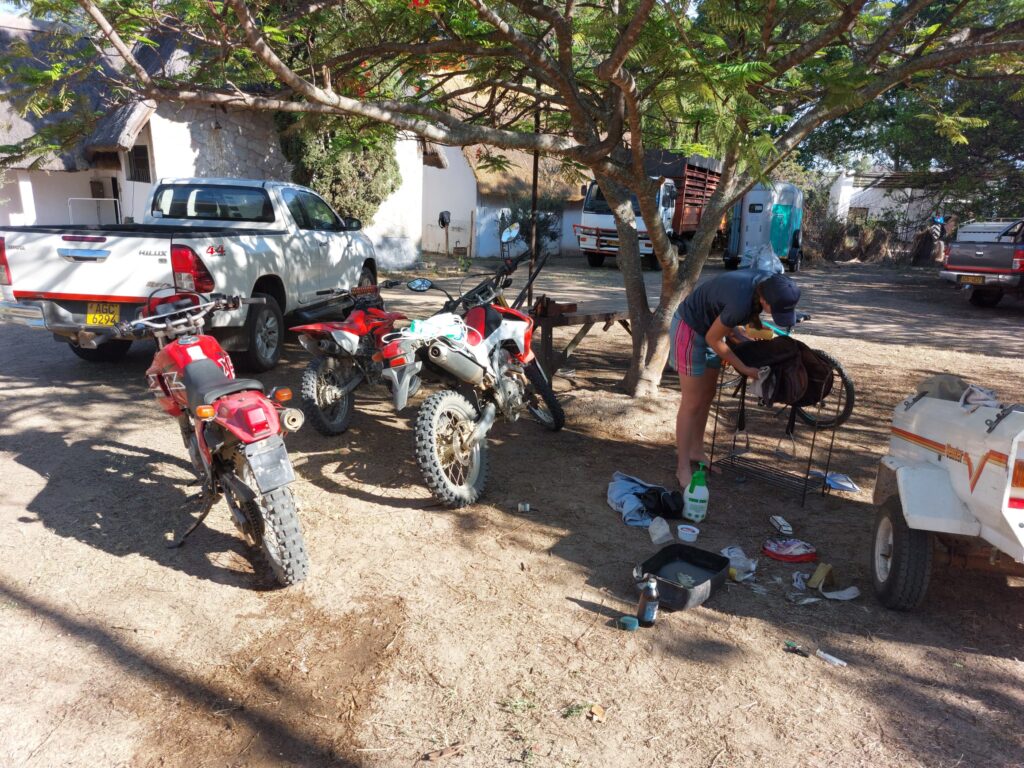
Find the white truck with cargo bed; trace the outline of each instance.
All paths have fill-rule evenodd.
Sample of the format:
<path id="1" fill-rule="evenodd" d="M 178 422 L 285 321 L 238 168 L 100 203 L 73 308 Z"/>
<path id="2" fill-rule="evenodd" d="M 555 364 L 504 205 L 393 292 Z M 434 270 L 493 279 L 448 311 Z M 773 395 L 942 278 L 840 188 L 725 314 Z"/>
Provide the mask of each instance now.
<path id="1" fill-rule="evenodd" d="M 87 360 L 116 360 L 126 353 L 132 340 L 119 337 L 114 327 L 119 321 L 134 319 L 155 291 L 172 288 L 267 298 L 267 302 L 216 315 L 209 330 L 229 351 L 242 352 L 241 362 L 252 370 L 266 370 L 278 363 L 284 334 L 284 314 L 306 321 L 331 311 L 336 289 L 376 283 L 376 263 L 373 247 L 357 219 L 341 217 L 311 189 L 288 183 L 251 180 L 186 178 L 160 180 L 152 190 L 144 223 L 105 226 L 43 225 L 0 228 L 0 319 L 47 330 Z"/>

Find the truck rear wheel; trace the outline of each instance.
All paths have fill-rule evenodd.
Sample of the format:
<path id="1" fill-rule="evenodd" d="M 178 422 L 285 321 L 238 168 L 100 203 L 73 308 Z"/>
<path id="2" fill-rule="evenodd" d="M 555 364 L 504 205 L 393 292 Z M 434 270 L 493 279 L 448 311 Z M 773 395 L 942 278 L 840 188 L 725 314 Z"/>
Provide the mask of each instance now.
<path id="1" fill-rule="evenodd" d="M 999 304 L 1003 296 L 1003 291 L 998 289 L 994 290 L 985 290 L 973 289 L 970 294 L 969 301 L 973 306 L 984 308 L 992 308 Z"/>
<path id="2" fill-rule="evenodd" d="M 599 268 L 603 266 L 605 258 L 604 254 L 594 253 L 588 253 L 586 254 L 588 265 L 593 268 Z"/>
<path id="3" fill-rule="evenodd" d="M 99 345 L 94 349 L 84 348 L 74 344 L 69 344 L 71 351 L 81 359 L 91 362 L 116 362 L 122 360 L 128 352 L 132 344 L 132 340 L 111 340 Z"/>
<path id="4" fill-rule="evenodd" d="M 893 610 L 909 611 L 919 606 L 924 599 L 930 578 L 933 546 L 932 536 L 930 532 L 910 529 L 902 512 L 902 506 L 898 495 L 893 495 L 878 508 L 875 521 L 871 562 L 872 581 L 876 595 L 884 606 Z"/>
<path id="5" fill-rule="evenodd" d="M 240 356 L 241 366 L 250 371 L 257 372 L 268 371 L 276 366 L 281 357 L 284 335 L 284 325 L 282 312 L 276 300 L 271 296 L 261 293 L 254 293 L 252 297 L 265 299 L 265 304 L 250 304 L 245 326 L 245 335 L 248 345 L 247 351 Z"/>

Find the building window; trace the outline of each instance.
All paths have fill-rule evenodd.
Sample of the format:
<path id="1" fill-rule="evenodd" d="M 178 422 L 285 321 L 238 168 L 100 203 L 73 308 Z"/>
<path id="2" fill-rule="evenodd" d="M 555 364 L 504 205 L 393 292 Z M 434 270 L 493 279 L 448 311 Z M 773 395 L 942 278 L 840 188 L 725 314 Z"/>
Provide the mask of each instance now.
<path id="1" fill-rule="evenodd" d="M 847 221 L 851 224 L 864 224 L 868 218 L 869 209 L 866 207 L 849 207 Z"/>
<path id="2" fill-rule="evenodd" d="M 151 177 L 149 163 L 148 147 L 144 145 L 139 145 L 134 147 L 127 153 L 128 169 L 128 181 L 147 183 L 151 183 Z"/>

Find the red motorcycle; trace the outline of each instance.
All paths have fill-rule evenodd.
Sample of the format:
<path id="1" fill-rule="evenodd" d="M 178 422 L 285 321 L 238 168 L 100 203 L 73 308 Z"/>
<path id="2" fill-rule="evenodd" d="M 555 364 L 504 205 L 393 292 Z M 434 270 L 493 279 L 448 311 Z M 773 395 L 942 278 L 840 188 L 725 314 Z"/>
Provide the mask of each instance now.
<path id="1" fill-rule="evenodd" d="M 268 398 L 260 381 L 235 378 L 232 360 L 213 337 L 202 333 L 206 314 L 237 309 L 242 305 L 261 303 L 265 300 L 213 295 L 207 300 L 195 293 L 177 293 L 171 296 L 151 297 L 138 320 L 118 323 L 119 335 L 140 337 L 152 333 L 159 347 L 147 372 L 149 387 L 166 413 L 178 420 L 182 437 L 202 486 L 203 511 L 193 525 L 169 546 L 178 547 L 200 524 L 223 494 L 235 524 L 251 544 L 261 548 L 278 582 L 285 586 L 305 580 L 308 572 L 308 559 L 290 485 L 295 477 L 282 437 L 289 431 L 299 430 L 304 420 L 301 411 L 281 405 L 292 397 L 288 388 L 275 388 Z"/>
<path id="2" fill-rule="evenodd" d="M 315 429 L 323 435 L 338 435 L 348 430 L 354 410 L 355 390 L 362 383 L 391 385 L 391 379 L 381 360 L 384 337 L 394 332 L 396 322 L 406 320 L 405 315 L 386 311 L 379 289 L 397 287 L 401 281 L 391 280 L 376 286 L 364 286 L 347 291 L 337 290 L 329 292 L 341 297 L 341 307 L 351 309 L 344 321 L 315 323 L 293 327 L 303 347 L 314 356 L 303 372 L 300 389 L 303 410 Z"/>

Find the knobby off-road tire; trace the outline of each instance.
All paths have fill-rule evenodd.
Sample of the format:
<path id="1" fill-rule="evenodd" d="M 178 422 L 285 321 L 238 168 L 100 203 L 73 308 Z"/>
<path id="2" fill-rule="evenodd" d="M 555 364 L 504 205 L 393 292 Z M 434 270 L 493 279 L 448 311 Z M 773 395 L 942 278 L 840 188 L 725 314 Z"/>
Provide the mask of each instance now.
<path id="1" fill-rule="evenodd" d="M 241 367 L 248 371 L 257 372 L 265 372 L 275 367 L 281 358 L 285 331 L 282 311 L 274 298 L 266 294 L 254 293 L 253 298 L 264 298 L 266 303 L 249 305 L 248 313 L 245 325 L 245 333 L 248 346 L 247 350 L 238 356 Z"/>
<path id="2" fill-rule="evenodd" d="M 819 412 L 818 407 L 795 408 L 796 416 L 804 423 L 817 428 L 829 428 L 833 426 L 840 426 L 848 420 L 854 408 L 856 395 L 854 383 L 838 361 L 826 352 L 819 350 L 810 350 L 828 364 L 834 372 L 834 377 L 838 377 L 839 381 L 834 383 L 832 391 L 823 403 Z M 836 384 L 842 385 L 843 401 L 842 408 L 837 416 L 832 398 L 837 397 Z"/>
<path id="3" fill-rule="evenodd" d="M 593 268 L 599 268 L 603 266 L 606 257 L 602 254 L 587 253 L 586 256 L 588 265 Z"/>
<path id="4" fill-rule="evenodd" d="M 91 362 L 116 362 L 122 360 L 127 354 L 132 344 L 132 340 L 119 340 L 115 339 L 99 345 L 94 349 L 83 348 L 74 344 L 68 345 L 73 353 L 81 359 Z"/>
<path id="5" fill-rule="evenodd" d="M 354 390 L 332 402 L 328 402 L 324 390 L 330 386 L 340 388 L 345 386 L 353 374 L 351 366 L 344 366 L 337 358 L 321 357 L 312 359 L 302 373 L 300 393 L 302 408 L 308 420 L 321 435 L 330 436 L 342 434 L 349 428 L 354 410 Z"/>
<path id="6" fill-rule="evenodd" d="M 309 562 L 294 500 L 290 488 L 282 487 L 258 498 L 260 513 L 264 524 L 260 543 L 263 554 L 270 566 L 277 581 L 283 586 L 290 586 L 305 580 L 308 576 Z"/>
<path id="7" fill-rule="evenodd" d="M 467 452 L 458 450 L 457 435 L 466 436 L 474 430 L 478 417 L 477 409 L 465 398 L 454 391 L 442 391 L 433 394 L 424 401 L 417 416 L 415 427 L 415 457 L 427 485 L 436 498 L 451 509 L 475 503 L 482 494 L 486 484 L 488 464 L 486 439 L 480 441 Z"/>
<path id="8" fill-rule="evenodd" d="M 535 419 L 550 431 L 556 432 L 562 429 L 565 423 L 565 414 L 547 378 L 535 360 L 523 368 L 532 390 L 528 394 L 528 409 Z"/>
<path id="9" fill-rule="evenodd" d="M 243 456 L 237 455 L 235 459 L 236 481 L 247 487 L 250 498 L 237 498 L 229 484 L 225 484 L 224 489 L 232 497 L 247 521 L 247 528 L 244 532 L 251 540 L 251 544 L 258 548 L 262 559 L 269 567 L 280 586 L 290 586 L 307 579 L 309 568 L 308 557 L 294 499 L 289 487 L 285 486 L 262 495 L 258 493 L 254 476 Z"/>
<path id="10" fill-rule="evenodd" d="M 872 581 L 876 595 L 881 603 L 888 608 L 901 611 L 909 611 L 919 606 L 924 599 L 930 578 L 933 548 L 932 533 L 910 529 L 904 517 L 899 497 L 894 495 L 878 508 L 875 519 L 871 562 Z"/>

